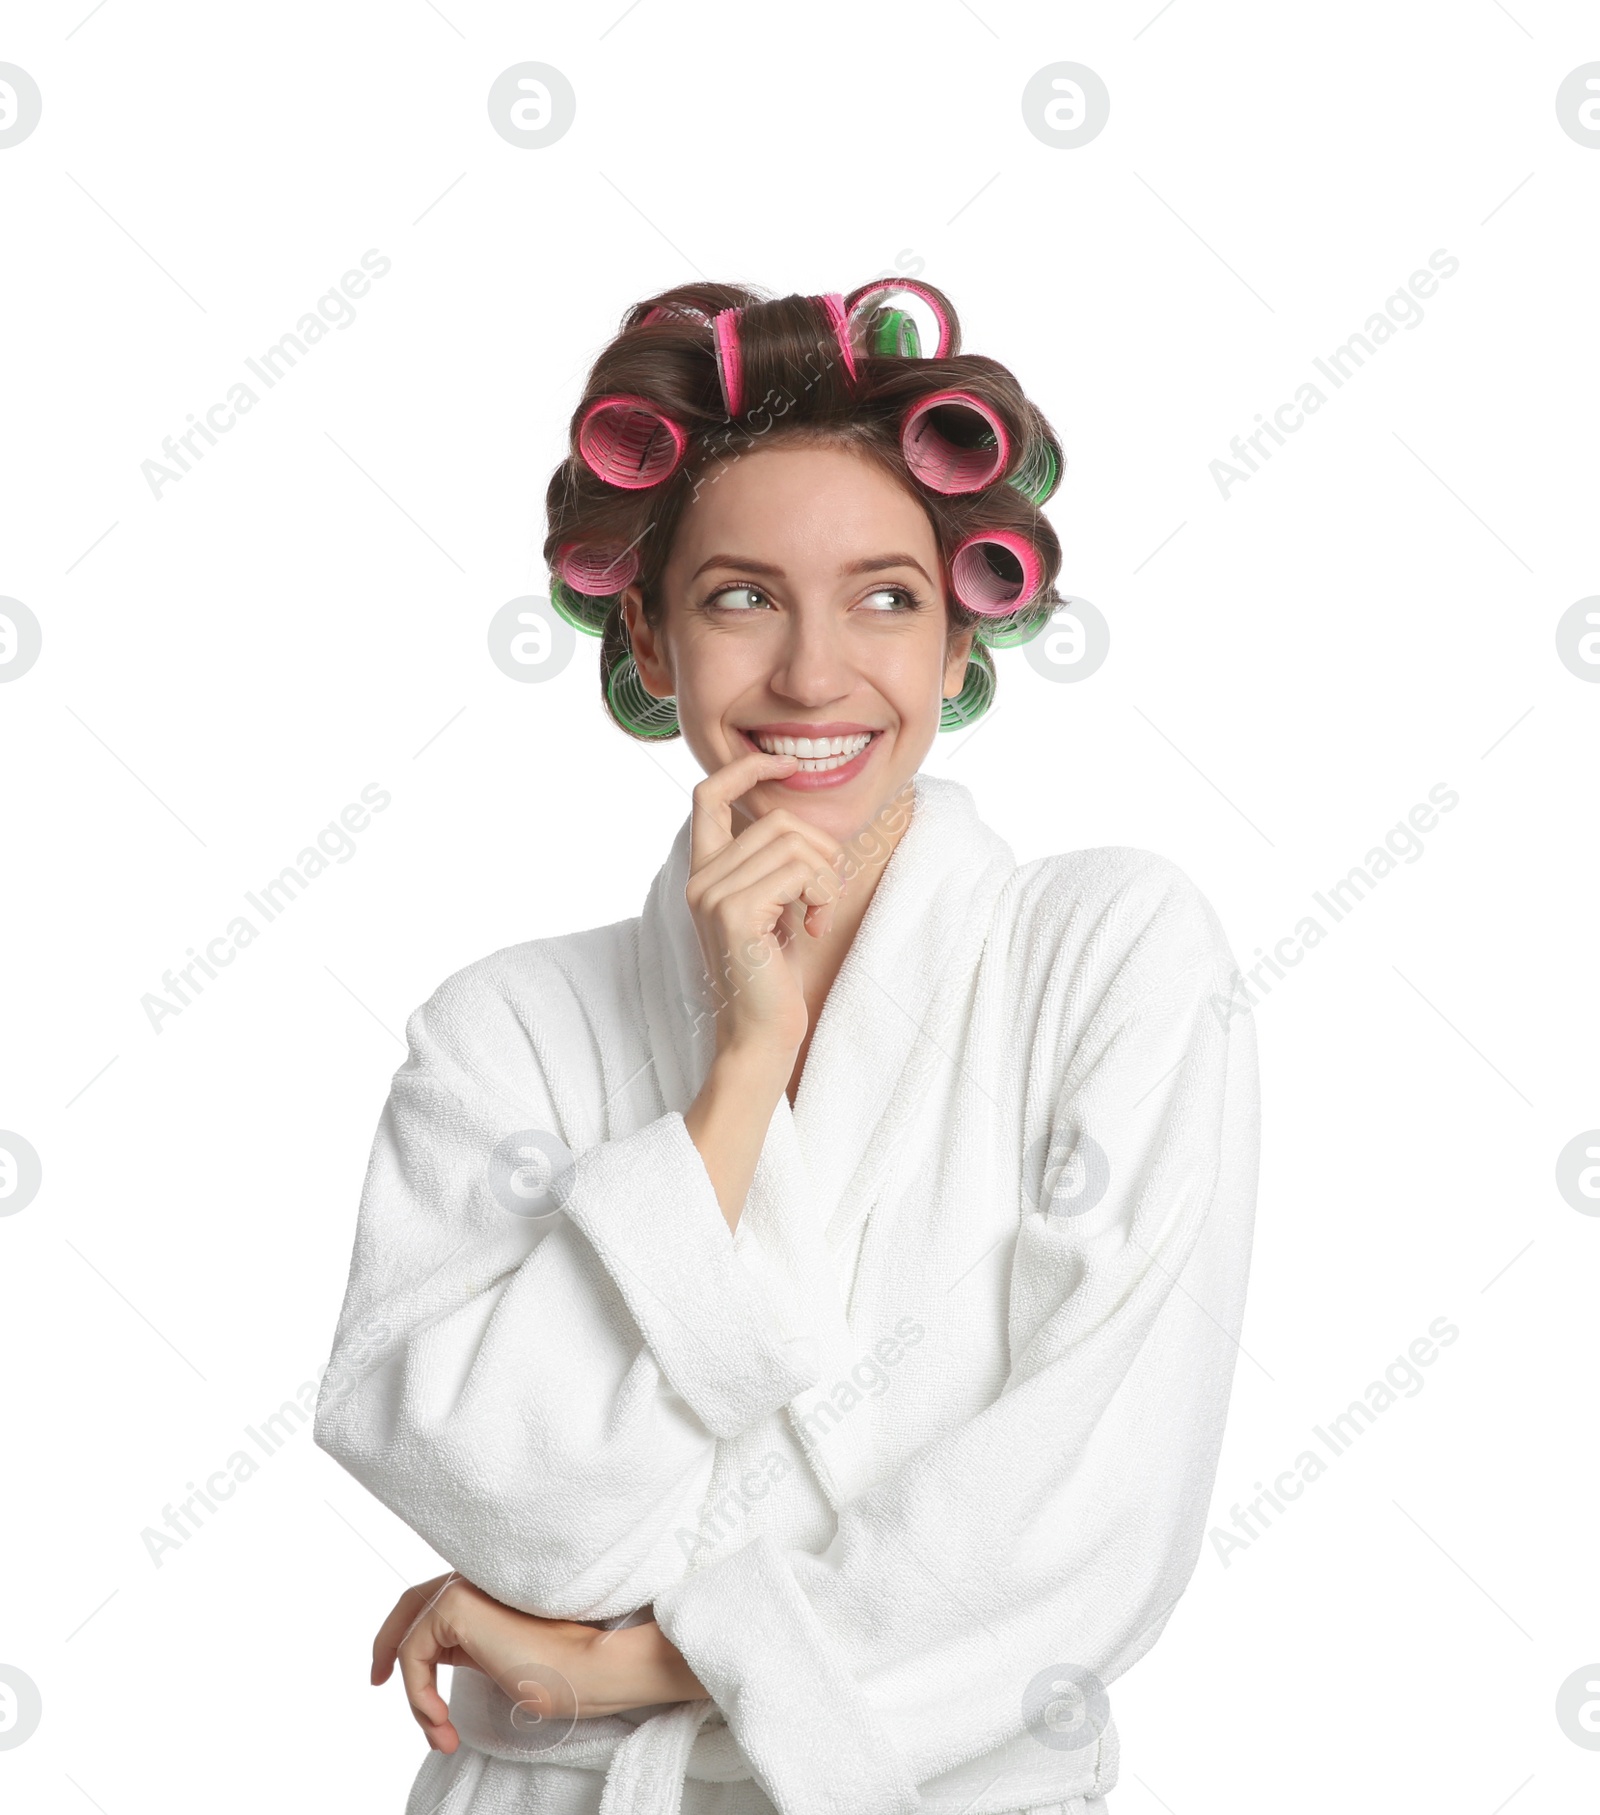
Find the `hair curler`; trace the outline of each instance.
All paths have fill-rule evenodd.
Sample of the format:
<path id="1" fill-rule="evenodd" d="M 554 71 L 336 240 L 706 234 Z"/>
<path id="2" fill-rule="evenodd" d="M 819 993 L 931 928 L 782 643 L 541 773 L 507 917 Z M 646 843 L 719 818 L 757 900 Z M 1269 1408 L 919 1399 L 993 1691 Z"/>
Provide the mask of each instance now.
<path id="1" fill-rule="evenodd" d="M 730 418 L 736 418 L 743 409 L 743 368 L 736 323 L 743 310 L 737 307 L 721 311 L 713 318 L 712 327 L 719 379 L 725 411 Z"/>
<path id="2" fill-rule="evenodd" d="M 1059 476 L 1059 466 L 1051 445 L 1041 438 L 1030 443 L 1016 474 L 1012 475 L 1008 482 L 1037 506 L 1047 501 L 1055 489 Z"/>
<path id="3" fill-rule="evenodd" d="M 915 319 L 909 312 L 891 308 L 881 311 L 867 328 L 864 351 L 874 356 L 921 358 L 920 332 Z"/>
<path id="4" fill-rule="evenodd" d="M 559 615 L 576 629 L 588 635 L 598 637 L 602 635 L 606 618 L 612 607 L 612 600 L 589 597 L 576 592 L 558 575 L 553 575 L 550 584 L 550 603 Z"/>
<path id="5" fill-rule="evenodd" d="M 973 630 L 976 640 L 993 649 L 1014 648 L 1031 642 L 1043 632 L 1055 615 L 1056 605 L 1046 598 L 1003 617 L 987 618 Z"/>
<path id="6" fill-rule="evenodd" d="M 594 597 L 609 597 L 619 593 L 637 578 L 639 567 L 637 554 L 632 547 L 622 548 L 615 544 L 593 545 L 567 544 L 558 549 L 553 566 L 566 585 L 576 593 Z"/>
<path id="7" fill-rule="evenodd" d="M 629 394 L 612 394 L 593 401 L 579 423 L 577 438 L 578 452 L 593 473 L 604 482 L 625 489 L 647 489 L 666 479 L 678 466 L 688 445 L 685 431 L 649 400 Z"/>
<path id="8" fill-rule="evenodd" d="M 943 307 L 927 286 L 908 279 L 877 280 L 861 287 L 845 298 L 847 326 L 852 335 L 865 338 L 870 333 L 870 312 L 865 306 L 877 298 L 901 294 L 915 295 L 927 305 L 938 323 L 938 340 L 932 358 L 945 358 L 950 351 L 952 339 L 951 323 Z M 920 356 L 920 337 L 912 323 L 910 355 Z M 896 348 L 864 347 L 860 350 L 875 352 L 894 352 Z"/>
<path id="9" fill-rule="evenodd" d="M 901 447 L 912 474 L 931 489 L 946 495 L 980 491 L 1002 475 L 1010 461 L 1011 443 L 1001 420 L 989 406 L 968 392 L 948 390 L 935 392 L 912 405 L 901 422 Z"/>
<path id="10" fill-rule="evenodd" d="M 656 698 L 645 689 L 635 660 L 630 650 L 613 667 L 607 680 L 606 696 L 619 721 L 636 735 L 644 738 L 659 739 L 673 736 L 679 729 L 675 698 Z"/>
<path id="11" fill-rule="evenodd" d="M 1033 544 L 1024 536 L 1009 530 L 985 530 L 968 537 L 952 554 L 950 566 L 952 588 L 962 606 L 983 617 L 1002 617 L 1022 609 L 1033 600 L 1043 579 L 1043 564 Z"/>
<path id="12" fill-rule="evenodd" d="M 703 311 L 692 305 L 684 304 L 669 306 L 657 304 L 651 307 L 637 325 L 642 326 L 650 325 L 663 320 L 690 320 L 705 326 L 710 320 Z"/>
<path id="13" fill-rule="evenodd" d="M 856 383 L 857 371 L 854 350 L 851 343 L 849 321 L 841 293 L 829 293 L 813 299 L 821 303 L 827 311 L 842 358 L 851 384 Z"/>

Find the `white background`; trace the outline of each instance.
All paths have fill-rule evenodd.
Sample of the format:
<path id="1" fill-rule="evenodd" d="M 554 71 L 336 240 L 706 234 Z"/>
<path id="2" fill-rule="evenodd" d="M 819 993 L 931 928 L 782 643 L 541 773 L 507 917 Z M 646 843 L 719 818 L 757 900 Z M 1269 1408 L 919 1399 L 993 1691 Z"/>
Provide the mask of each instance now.
<path id="1" fill-rule="evenodd" d="M 1093 678 L 1055 685 L 1003 651 L 998 705 L 977 729 L 939 738 L 927 767 L 962 780 L 1020 857 L 1113 842 L 1171 856 L 1212 899 L 1242 963 L 1281 937 L 1438 782 L 1460 803 L 1259 1005 L 1265 1137 L 1249 1311 L 1209 1528 L 1276 1475 L 1438 1317 L 1461 1335 L 1296 1504 L 1226 1566 L 1210 1541 L 1162 1640 L 1112 1691 L 1124 1752 L 1114 1814 L 1595 1808 L 1600 1762 L 1557 1725 L 1559 1685 L 1600 1657 L 1593 1462 L 1600 1223 L 1557 1192 L 1556 1154 L 1600 1119 L 1594 1034 L 1596 686 L 1557 660 L 1556 620 L 1600 585 L 1595 533 L 1599 155 L 1559 129 L 1557 85 L 1600 52 L 1600 19 L 1577 0 L 1344 0 L 1337 6 L 1142 0 L 767 8 L 678 0 L 547 8 L 464 0 L 254 7 L 11 4 L 0 50 L 40 85 L 41 124 L 1 157 L 0 586 L 43 624 L 41 660 L 0 694 L 5 920 L 0 1120 L 42 1155 L 40 1195 L 0 1225 L 6 1483 L 0 1659 L 40 1685 L 43 1722 L 0 1762 L 0 1802 L 19 1811 L 400 1810 L 423 1747 L 397 1688 L 365 1685 L 370 1636 L 400 1588 L 443 1565 L 300 1431 L 158 1568 L 141 1536 L 327 1360 L 366 1156 L 409 1013 L 452 970 L 502 945 L 636 914 L 699 776 L 682 745 L 644 751 L 603 718 L 589 641 L 557 680 L 520 686 L 487 658 L 486 624 L 507 599 L 544 589 L 542 499 L 587 365 L 634 299 L 696 275 L 812 294 L 915 268 L 955 299 L 969 349 L 1005 360 L 1060 430 L 1070 465 L 1051 513 L 1067 551 L 1061 585 L 1105 612 L 1112 654 Z M 159 1034 L 140 1003 L 373 781 L 393 797 L 337 864 Z M 372 249 L 393 269 L 189 474 L 154 497 L 140 469 Z M 1443 247 L 1460 269 L 1258 473 L 1223 497 L 1209 470 Z M 494 76 L 528 58 L 555 64 L 577 91 L 576 124 L 545 150 L 506 144 L 485 111 Z M 1110 88 L 1110 124 L 1078 150 L 1041 144 L 1019 107 L 1029 77 L 1061 59 L 1088 64 Z"/>

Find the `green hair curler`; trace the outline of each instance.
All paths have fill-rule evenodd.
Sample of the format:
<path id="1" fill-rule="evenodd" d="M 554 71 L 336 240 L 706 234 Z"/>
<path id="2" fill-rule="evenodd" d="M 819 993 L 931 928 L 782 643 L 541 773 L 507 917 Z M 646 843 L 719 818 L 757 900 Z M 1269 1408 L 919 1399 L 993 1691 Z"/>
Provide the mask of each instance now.
<path id="1" fill-rule="evenodd" d="M 1010 616 L 987 620 L 976 627 L 975 639 L 991 648 L 1012 648 L 1026 644 L 1038 636 L 1049 623 L 1055 608 L 1051 603 L 1040 601 Z"/>
<path id="2" fill-rule="evenodd" d="M 602 634 L 606 617 L 613 603 L 613 599 L 578 594 L 561 576 L 552 574 L 550 582 L 550 602 L 561 617 L 579 631 L 597 638 Z"/>
<path id="3" fill-rule="evenodd" d="M 629 730 L 641 738 L 656 740 L 675 736 L 679 730 L 675 698 L 660 699 L 649 694 L 644 687 L 631 648 L 614 666 L 607 681 L 606 696 L 617 719 Z"/>
<path id="4" fill-rule="evenodd" d="M 1018 470 L 1007 482 L 1036 505 L 1043 505 L 1055 490 L 1059 477 L 1059 466 L 1052 448 L 1047 441 L 1038 438 L 1030 444 Z"/>
<path id="5" fill-rule="evenodd" d="M 943 359 L 954 351 L 955 334 L 947 310 L 928 286 L 914 280 L 889 277 L 873 280 L 844 297 L 845 333 L 858 338 L 863 350 L 883 354 L 903 352 L 913 357 L 921 357 L 920 336 L 913 325 L 911 347 L 873 346 L 872 341 L 884 323 L 898 313 L 886 300 L 898 295 L 915 296 L 927 307 L 937 323 L 938 339 L 932 358 Z"/>
<path id="6" fill-rule="evenodd" d="M 920 336 L 915 318 L 909 312 L 886 307 L 878 312 L 867 331 L 865 351 L 874 356 L 921 358 Z"/>

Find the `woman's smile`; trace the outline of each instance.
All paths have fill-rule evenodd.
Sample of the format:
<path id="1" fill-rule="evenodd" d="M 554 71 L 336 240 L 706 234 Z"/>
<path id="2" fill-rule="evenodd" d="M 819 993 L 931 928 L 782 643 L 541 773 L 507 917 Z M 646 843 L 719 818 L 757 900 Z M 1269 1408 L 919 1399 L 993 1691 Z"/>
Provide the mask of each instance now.
<path id="1" fill-rule="evenodd" d="M 856 729 L 840 730 L 830 725 L 813 727 L 807 734 L 788 724 L 781 727 L 736 728 L 736 735 L 746 746 L 775 754 L 794 754 L 799 766 L 789 776 L 777 778 L 769 785 L 805 791 L 834 786 L 856 779 L 866 768 L 870 752 L 882 736 L 881 730 Z"/>

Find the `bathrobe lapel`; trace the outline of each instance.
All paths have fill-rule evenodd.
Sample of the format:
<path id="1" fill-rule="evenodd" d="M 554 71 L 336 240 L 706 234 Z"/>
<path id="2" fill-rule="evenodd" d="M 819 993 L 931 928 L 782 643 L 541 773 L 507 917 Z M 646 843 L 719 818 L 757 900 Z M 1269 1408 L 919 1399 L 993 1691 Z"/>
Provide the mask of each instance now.
<path id="1" fill-rule="evenodd" d="M 795 1432 L 832 1502 L 840 1505 L 871 1478 L 870 1418 L 834 1415 L 829 1391 L 846 1378 L 874 1333 L 853 1337 L 849 1316 L 858 1235 L 885 1187 L 930 1081 L 958 1059 L 961 1035 L 995 901 L 1016 865 L 1011 849 L 979 819 L 970 790 L 950 779 L 917 774 L 910 820 L 887 865 L 817 1021 L 795 1106 L 779 1096 L 734 1240 L 747 1264 L 763 1277 L 795 1334 L 814 1337 L 818 1345 L 819 1383 L 798 1395 L 788 1408 Z M 715 1049 L 714 1001 L 685 897 L 689 854 L 687 818 L 649 893 L 640 926 L 640 976 L 650 1040 L 664 1103 L 682 1113 L 699 1091 Z"/>

